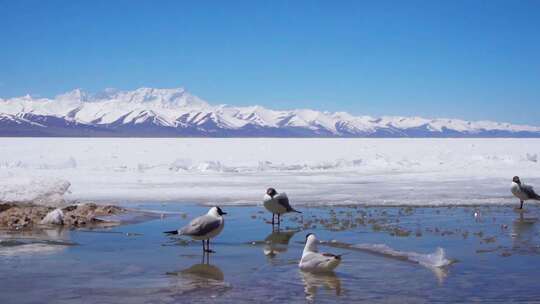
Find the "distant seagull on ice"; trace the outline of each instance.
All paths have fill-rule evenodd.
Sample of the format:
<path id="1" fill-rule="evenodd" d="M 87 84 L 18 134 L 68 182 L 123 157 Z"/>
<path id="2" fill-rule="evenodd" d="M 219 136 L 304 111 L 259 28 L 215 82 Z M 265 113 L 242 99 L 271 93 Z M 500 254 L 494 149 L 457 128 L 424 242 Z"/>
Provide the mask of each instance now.
<path id="1" fill-rule="evenodd" d="M 536 193 L 535 192 L 532 186 L 526 185 L 521 183 L 520 179 L 518 176 L 514 176 L 511 188 L 511 191 L 513 195 L 520 199 L 520 208 L 518 209 L 522 209 L 524 201 L 529 200 L 540 200 L 540 196 Z"/>
<path id="2" fill-rule="evenodd" d="M 306 236 L 306 242 L 305 247 L 303 251 L 302 257 L 299 264 L 300 269 L 305 271 L 314 272 L 331 272 L 340 264 L 341 260 L 341 256 L 328 253 L 319 253 L 317 249 L 317 240 L 314 234 L 310 233 Z"/>
<path id="3" fill-rule="evenodd" d="M 198 217 L 192 220 L 189 224 L 178 230 L 163 232 L 169 234 L 173 234 L 189 236 L 195 240 L 202 240 L 203 244 L 203 252 L 215 252 L 210 249 L 210 239 L 215 237 L 223 230 L 224 224 L 224 219 L 222 215 L 227 214 L 219 207 L 212 207 L 207 214 Z M 206 246 L 204 245 L 206 240 Z"/>
<path id="4" fill-rule="evenodd" d="M 272 213 L 272 225 L 274 225 L 274 218 L 276 213 L 278 216 L 278 226 L 280 223 L 280 218 L 281 214 L 292 212 L 301 213 L 301 212 L 294 209 L 290 206 L 288 197 L 287 197 L 286 193 L 279 193 L 273 188 L 268 188 L 265 195 L 264 200 L 264 205 L 266 209 Z"/>

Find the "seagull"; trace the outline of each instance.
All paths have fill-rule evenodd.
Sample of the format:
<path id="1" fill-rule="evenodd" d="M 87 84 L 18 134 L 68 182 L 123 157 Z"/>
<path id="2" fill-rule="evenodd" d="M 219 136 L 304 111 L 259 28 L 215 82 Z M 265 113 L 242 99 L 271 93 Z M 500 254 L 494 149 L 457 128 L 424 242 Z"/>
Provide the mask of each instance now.
<path id="1" fill-rule="evenodd" d="M 336 255 L 328 253 L 319 253 L 317 249 L 317 245 L 318 241 L 314 234 L 310 233 L 306 235 L 306 243 L 299 265 L 300 269 L 305 271 L 312 272 L 331 272 L 340 264 L 341 260 L 341 255 Z"/>
<path id="2" fill-rule="evenodd" d="M 224 219 L 222 215 L 228 214 L 223 212 L 221 208 L 216 206 L 210 209 L 207 214 L 198 217 L 194 219 L 187 225 L 177 230 L 163 232 L 167 234 L 173 234 L 189 236 L 195 240 L 202 240 L 203 244 L 203 252 L 213 253 L 214 251 L 210 250 L 210 239 L 215 237 L 223 230 L 224 224 Z"/>
<path id="3" fill-rule="evenodd" d="M 524 201 L 529 200 L 540 200 L 540 195 L 539 195 L 534 191 L 533 187 L 528 185 L 522 184 L 519 177 L 518 176 L 514 176 L 512 182 L 511 191 L 513 195 L 520 199 L 520 208 L 518 209 L 522 209 Z"/>
<path id="4" fill-rule="evenodd" d="M 292 212 L 300 213 L 302 212 L 296 210 L 290 206 L 288 197 L 287 197 L 286 193 L 282 193 L 278 194 L 274 188 L 268 188 L 264 197 L 264 205 L 266 209 L 272 213 L 272 225 L 274 225 L 274 217 L 276 213 L 278 216 L 278 226 L 280 223 L 280 218 L 281 214 Z"/>

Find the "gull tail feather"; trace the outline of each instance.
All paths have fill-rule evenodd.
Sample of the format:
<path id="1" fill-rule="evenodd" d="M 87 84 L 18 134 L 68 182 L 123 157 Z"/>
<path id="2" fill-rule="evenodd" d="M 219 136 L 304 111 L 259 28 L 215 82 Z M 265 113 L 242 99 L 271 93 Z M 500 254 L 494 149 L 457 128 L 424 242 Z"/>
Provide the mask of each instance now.
<path id="1" fill-rule="evenodd" d="M 163 233 L 171 235 L 175 235 L 179 234 L 178 230 L 175 230 L 171 231 L 166 231 Z"/>

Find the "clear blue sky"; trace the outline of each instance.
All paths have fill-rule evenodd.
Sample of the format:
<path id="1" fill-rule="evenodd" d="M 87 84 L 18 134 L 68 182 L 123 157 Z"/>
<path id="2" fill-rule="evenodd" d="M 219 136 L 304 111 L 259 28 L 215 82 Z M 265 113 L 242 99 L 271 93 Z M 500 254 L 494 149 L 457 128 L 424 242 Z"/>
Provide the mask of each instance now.
<path id="1" fill-rule="evenodd" d="M 277 109 L 306 108 L 374 115 L 419 115 L 429 117 L 454 117 L 468 119 L 485 119 L 540 125 L 540 1 L 497 0 L 432 1 L 96 1 L 0 1 L 0 98 L 29 94 L 49 97 L 77 87 L 93 92 L 109 87 L 129 90 L 142 86 L 155 87 L 183 87 L 212 103 L 239 105 L 258 104 Z"/>

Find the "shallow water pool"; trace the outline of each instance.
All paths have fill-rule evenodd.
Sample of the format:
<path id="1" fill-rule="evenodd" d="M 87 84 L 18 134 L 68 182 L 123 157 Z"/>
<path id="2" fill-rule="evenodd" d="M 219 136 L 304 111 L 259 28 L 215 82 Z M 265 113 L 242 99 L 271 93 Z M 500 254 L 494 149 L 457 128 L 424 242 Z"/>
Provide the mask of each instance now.
<path id="1" fill-rule="evenodd" d="M 203 255 L 201 242 L 194 242 L 181 237 L 170 237 L 161 232 L 177 228 L 208 209 L 204 206 L 180 204 L 153 204 L 129 206 L 158 212 L 156 219 L 112 228 L 69 230 L 55 229 L 18 233 L 3 231 L 0 236 L 0 303 L 107 303 L 278 302 L 296 303 L 313 302 L 358 302 L 375 303 L 540 302 L 540 230 L 538 222 L 540 208 L 530 204 L 524 212 L 517 212 L 508 206 L 414 208 L 386 207 L 336 207 L 300 208 L 302 215 L 286 215 L 278 232 L 266 222 L 272 217 L 261 207 L 222 207 L 227 213 L 225 230 L 210 244 L 216 253 Z M 305 236 L 310 231 L 326 242 L 318 246 L 323 251 L 344 254 L 343 261 L 334 274 L 316 275 L 299 271 L 297 265 L 302 252 Z M 436 253 L 440 246 L 449 265 L 438 267 L 409 257 Z M 376 244 L 383 244 L 398 255 L 378 250 Z"/>

